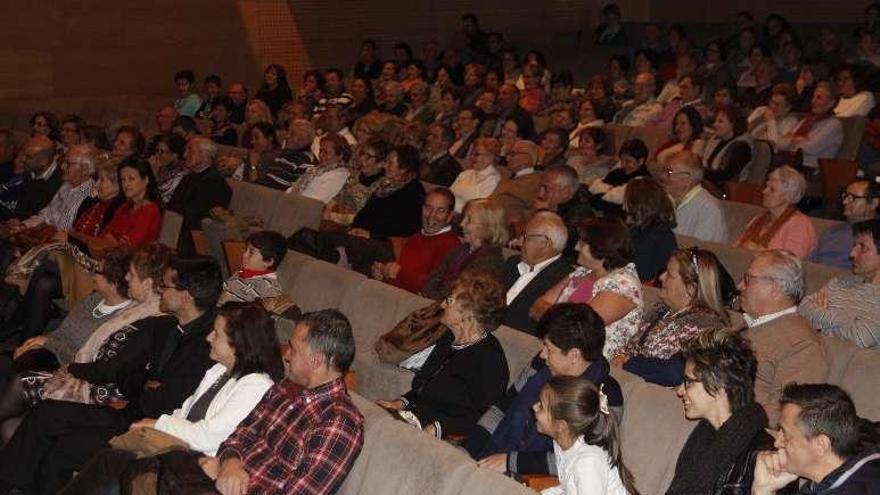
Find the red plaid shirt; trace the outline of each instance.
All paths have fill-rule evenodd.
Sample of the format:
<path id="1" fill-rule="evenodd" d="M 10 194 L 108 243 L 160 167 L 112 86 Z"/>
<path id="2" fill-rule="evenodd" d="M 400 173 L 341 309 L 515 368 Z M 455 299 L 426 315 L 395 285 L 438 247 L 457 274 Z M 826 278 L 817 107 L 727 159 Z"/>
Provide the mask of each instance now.
<path id="1" fill-rule="evenodd" d="M 363 417 L 353 404 L 347 392 L 343 379 L 339 379 L 312 389 L 305 389 L 287 380 L 272 387 L 258 405 L 221 446 L 218 453 L 220 459 L 236 456 L 242 460 L 245 469 L 250 476 L 248 494 L 333 494 L 339 488 L 355 461 L 363 445 Z"/>

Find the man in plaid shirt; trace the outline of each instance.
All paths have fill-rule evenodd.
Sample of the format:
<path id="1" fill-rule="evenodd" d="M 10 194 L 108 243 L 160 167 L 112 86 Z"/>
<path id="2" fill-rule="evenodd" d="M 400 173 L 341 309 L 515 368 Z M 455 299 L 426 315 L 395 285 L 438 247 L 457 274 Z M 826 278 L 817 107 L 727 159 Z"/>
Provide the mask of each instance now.
<path id="1" fill-rule="evenodd" d="M 285 359 L 288 378 L 271 389 L 254 410 L 221 446 L 216 458 L 205 457 L 200 460 L 204 472 L 215 481 L 215 487 L 222 495 L 267 494 L 332 494 L 338 490 L 355 461 L 363 445 L 363 417 L 350 400 L 343 378 L 354 357 L 355 346 L 350 325 L 346 317 L 336 310 L 323 310 L 305 314 L 295 327 Z"/>

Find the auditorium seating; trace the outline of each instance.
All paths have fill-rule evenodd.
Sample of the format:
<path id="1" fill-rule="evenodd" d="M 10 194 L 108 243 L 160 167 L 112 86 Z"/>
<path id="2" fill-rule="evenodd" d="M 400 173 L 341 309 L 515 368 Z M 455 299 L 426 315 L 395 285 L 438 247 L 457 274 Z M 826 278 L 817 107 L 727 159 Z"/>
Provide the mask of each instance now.
<path id="1" fill-rule="evenodd" d="M 381 398 L 392 398 L 409 389 L 412 373 L 378 362 L 372 350 L 374 340 L 412 310 L 427 304 L 428 300 L 389 285 L 374 281 L 352 271 L 290 251 L 278 273 L 283 288 L 306 311 L 338 306 L 351 320 L 358 349 L 354 365 L 358 378 L 357 405 L 367 418 L 367 436 L 364 450 L 341 493 L 410 493 L 419 489 L 428 493 L 484 493 L 501 490 L 505 493 L 530 493 L 498 475 L 478 468 L 464 454 L 409 427 L 393 420 L 369 401 Z M 681 406 L 673 390 L 648 383 L 626 372 L 614 370 L 613 374 L 622 385 L 625 403 L 621 429 L 624 460 L 636 477 L 641 493 L 662 493 L 671 481 L 677 454 L 694 424 L 684 420 Z M 859 349 L 835 338 L 823 337 L 823 343 L 831 363 L 828 381 L 841 386 L 852 395 L 861 416 L 880 421 L 880 401 L 875 390 L 875 380 L 880 380 L 880 351 Z M 539 340 L 503 326 L 495 332 L 505 351 L 513 379 L 540 348 Z M 656 300 L 657 289 L 645 288 L 646 303 Z"/>

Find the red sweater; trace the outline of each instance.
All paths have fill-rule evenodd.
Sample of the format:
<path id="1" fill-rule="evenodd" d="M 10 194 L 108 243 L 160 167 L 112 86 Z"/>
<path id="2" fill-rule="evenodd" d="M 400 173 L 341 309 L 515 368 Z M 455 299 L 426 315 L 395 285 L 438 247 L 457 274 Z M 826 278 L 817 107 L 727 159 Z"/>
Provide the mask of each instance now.
<path id="1" fill-rule="evenodd" d="M 132 212 L 129 202 L 127 202 L 117 209 L 112 219 L 100 234 L 105 235 L 109 234 L 122 243 L 133 247 L 137 247 L 158 240 L 161 224 L 161 210 L 155 202 L 147 202 Z"/>
<path id="2" fill-rule="evenodd" d="M 420 232 L 408 238 L 402 249 L 398 261 L 400 268 L 397 276 L 391 284 L 415 293 L 420 292 L 432 270 L 438 265 L 451 250 L 459 246 L 460 241 L 457 235 L 451 231 L 427 237 Z"/>

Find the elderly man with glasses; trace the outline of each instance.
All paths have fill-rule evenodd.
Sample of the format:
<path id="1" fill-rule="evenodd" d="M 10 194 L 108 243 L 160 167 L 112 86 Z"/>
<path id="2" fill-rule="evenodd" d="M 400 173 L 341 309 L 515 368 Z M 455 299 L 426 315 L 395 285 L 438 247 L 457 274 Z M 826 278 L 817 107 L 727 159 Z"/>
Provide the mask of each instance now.
<path id="1" fill-rule="evenodd" d="M 850 183 L 841 194 L 842 213 L 846 221 L 825 229 L 820 236 L 817 247 L 809 256 L 808 260 L 817 263 L 833 266 L 844 269 L 849 269 L 853 266 L 849 255 L 853 245 L 853 225 L 860 222 L 877 218 L 877 211 L 880 206 L 880 183 L 860 179 Z"/>
<path id="2" fill-rule="evenodd" d="M 719 201 L 702 187 L 703 169 L 700 158 L 690 151 L 685 150 L 675 154 L 669 160 L 659 176 L 661 184 L 676 205 L 676 234 L 695 237 L 701 240 L 723 243 L 727 241 L 727 225 Z"/>
<path id="3" fill-rule="evenodd" d="M 797 304 L 804 298 L 805 286 L 802 262 L 790 252 L 781 250 L 770 250 L 758 253 L 752 261 L 738 286 L 741 292 L 740 302 L 747 328 L 743 332 L 743 336 L 750 340 L 758 361 L 755 389 L 756 401 L 764 406 L 771 424 L 775 424 L 779 411 L 779 401 L 784 386 L 789 383 L 819 383 L 825 381 L 828 371 L 828 363 L 820 336 L 804 318 L 797 314 Z"/>
<path id="4" fill-rule="evenodd" d="M 539 211 L 533 215 L 527 224 L 521 237 L 521 255 L 509 258 L 504 267 L 504 285 L 506 292 L 507 309 L 502 324 L 530 334 L 535 334 L 537 323 L 528 313 L 537 299 L 571 272 L 573 267 L 561 256 L 568 240 L 568 230 L 561 217 L 555 213 L 548 211 Z"/>

